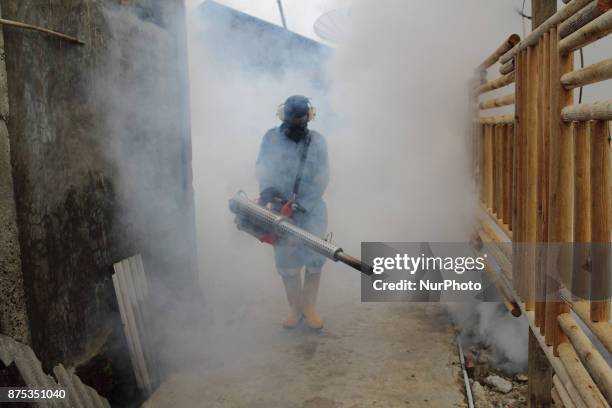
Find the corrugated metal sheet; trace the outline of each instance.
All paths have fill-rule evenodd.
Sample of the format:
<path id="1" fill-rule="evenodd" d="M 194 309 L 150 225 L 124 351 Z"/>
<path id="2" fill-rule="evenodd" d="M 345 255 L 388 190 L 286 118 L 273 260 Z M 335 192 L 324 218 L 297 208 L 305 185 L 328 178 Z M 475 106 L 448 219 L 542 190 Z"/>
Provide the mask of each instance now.
<path id="1" fill-rule="evenodd" d="M 69 372 L 60 364 L 53 369 L 57 381 L 51 376 L 44 373 L 40 362 L 31 348 L 8 337 L 0 334 L 0 358 L 6 367 L 14 362 L 27 387 L 38 389 L 66 389 L 67 398 L 63 400 L 50 400 L 38 403 L 41 407 L 73 408 L 110 408 L 110 404 L 92 388 L 82 383 L 78 376 Z"/>
<path id="2" fill-rule="evenodd" d="M 115 272 L 112 277 L 113 283 L 117 297 L 124 331 L 128 345 L 130 357 L 137 382 L 142 392 L 149 396 L 158 384 L 157 360 L 151 343 L 152 339 L 150 325 L 149 291 L 141 255 L 136 255 L 114 264 Z"/>

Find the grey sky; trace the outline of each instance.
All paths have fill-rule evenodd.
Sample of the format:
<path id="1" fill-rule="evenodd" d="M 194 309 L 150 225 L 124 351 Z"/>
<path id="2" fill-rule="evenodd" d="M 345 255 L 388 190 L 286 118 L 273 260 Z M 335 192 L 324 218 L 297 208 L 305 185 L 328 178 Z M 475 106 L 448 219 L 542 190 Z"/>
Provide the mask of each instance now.
<path id="1" fill-rule="evenodd" d="M 317 40 L 322 41 L 314 32 L 313 25 L 317 18 L 326 12 L 341 7 L 346 7 L 355 1 L 367 1 L 373 2 L 377 0 L 282 0 L 288 27 L 292 31 Z M 523 39 L 531 30 L 531 22 L 520 17 L 516 11 L 524 7 L 525 14 L 531 14 L 531 0 L 482 0 L 483 7 L 497 8 L 507 19 L 498 22 L 482 21 L 483 34 L 500 38 L 491 38 L 491 51 L 495 48 L 504 36 L 513 32 L 518 33 Z M 220 3 L 278 25 L 282 25 L 277 4 L 277 0 L 213 0 Z M 600 60 L 609 55 L 609 50 L 612 45 L 612 36 L 598 42 L 599 43 L 585 47 L 585 61 L 587 65 Z M 589 87 L 585 90 L 585 102 L 602 99 L 609 94 L 612 88 L 612 80 Z M 186 0 L 188 7 L 193 9 L 204 0 Z M 493 34 L 493 27 L 500 29 L 504 32 Z M 449 0 L 428 0 L 439 2 L 442 9 L 444 2 Z M 561 0 L 557 0 L 559 9 L 564 6 Z M 417 0 L 398 0 L 396 1 L 409 3 Z"/>
<path id="2" fill-rule="evenodd" d="M 313 31 L 313 25 L 316 19 L 322 14 L 327 11 L 340 7 L 344 4 L 348 4 L 347 0 L 282 0 L 282 2 L 288 26 L 290 30 L 312 38 L 318 38 Z M 277 4 L 277 0 L 216 0 L 217 2 L 231 7 L 275 24 L 281 25 L 281 20 Z M 192 6 L 201 3 L 203 0 L 187 0 L 188 5 Z"/>
<path id="3" fill-rule="evenodd" d="M 305 36 L 318 39 L 313 30 L 313 24 L 319 16 L 326 12 L 340 7 L 347 6 L 351 3 L 351 0 L 282 0 L 286 18 L 289 29 Z M 276 0 L 214 0 L 220 3 L 226 5 L 275 24 L 281 25 L 281 21 Z M 522 35 L 522 26 L 521 19 L 513 9 L 522 7 L 523 0 L 496 0 L 497 4 L 496 6 L 501 4 L 508 9 L 508 16 L 514 20 L 516 24 L 516 31 Z M 192 7 L 202 2 L 202 0 L 187 0 L 187 4 Z M 525 9 L 528 15 L 530 11 L 530 0 L 526 0 Z M 529 21 L 524 29 L 529 30 Z M 397 0 L 409 2 L 415 0 Z"/>

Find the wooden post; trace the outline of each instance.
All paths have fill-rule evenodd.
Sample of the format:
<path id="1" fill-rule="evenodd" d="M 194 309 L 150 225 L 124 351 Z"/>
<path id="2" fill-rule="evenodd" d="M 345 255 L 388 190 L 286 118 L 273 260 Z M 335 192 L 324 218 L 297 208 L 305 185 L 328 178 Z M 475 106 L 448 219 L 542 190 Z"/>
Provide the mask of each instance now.
<path id="1" fill-rule="evenodd" d="M 589 300 L 590 274 L 587 268 L 590 255 L 590 248 L 587 243 L 591 241 L 591 197 L 590 136 L 586 122 L 575 122 L 574 125 L 575 179 L 574 223 L 574 237 L 575 247 L 573 263 L 572 286 L 572 294 L 576 297 Z"/>
<path id="2" fill-rule="evenodd" d="M 553 189 L 554 183 L 558 175 L 559 157 L 558 152 L 559 136 L 558 127 L 554 125 L 559 119 L 555 113 L 558 109 L 559 90 L 554 78 L 559 75 L 558 70 L 557 32 L 553 28 L 549 33 L 549 95 L 548 97 L 550 106 L 549 117 L 549 203 L 548 215 L 549 219 L 548 226 L 548 242 L 554 241 L 552 231 L 553 225 L 556 221 L 553 217 L 553 202 L 556 203 L 556 189 Z M 555 265 L 549 265 L 550 252 L 553 246 L 547 245 L 546 252 L 546 305 L 545 328 L 545 341 L 548 346 L 553 345 L 556 334 L 559 330 L 557 326 L 556 316 L 559 314 L 557 309 L 558 303 L 558 283 L 553 276 Z"/>
<path id="3" fill-rule="evenodd" d="M 498 219 L 503 219 L 503 174 L 504 152 L 503 138 L 505 125 L 501 124 L 495 127 L 494 140 L 495 138 L 495 167 L 496 171 L 495 178 L 495 212 Z"/>
<path id="4" fill-rule="evenodd" d="M 607 122 L 597 121 L 591 123 L 591 178 L 592 186 L 591 190 L 592 204 L 591 214 L 592 250 L 591 299 L 591 320 L 596 322 L 610 320 L 610 295 L 609 291 L 610 285 L 610 244 L 611 222 L 610 216 L 611 206 L 610 152 L 609 127 Z"/>
<path id="5" fill-rule="evenodd" d="M 532 26 L 532 31 L 538 27 L 551 16 L 557 11 L 557 4 L 556 0 L 532 0 L 531 4 Z"/>
<path id="6" fill-rule="evenodd" d="M 498 137 L 498 125 L 494 124 L 491 127 L 491 158 L 492 162 L 491 171 L 492 182 L 491 201 L 491 210 L 493 214 L 498 214 L 497 201 L 497 193 L 499 181 L 497 177 L 499 162 L 497 154 L 498 152 Z"/>
<path id="7" fill-rule="evenodd" d="M 550 407 L 551 403 L 552 369 L 544 352 L 541 348 L 534 334 L 530 327 L 529 331 L 528 354 L 528 382 L 529 408 Z"/>
<path id="8" fill-rule="evenodd" d="M 548 174 L 548 131 L 547 127 L 548 93 L 547 83 L 548 73 L 546 69 L 548 62 L 548 34 L 544 33 L 540 42 L 538 60 L 543 62 L 540 65 L 540 78 L 541 100 L 538 113 L 540 120 L 540 128 L 538 144 L 538 174 L 537 178 L 538 204 L 538 216 L 537 220 L 539 228 L 536 232 L 536 241 L 540 243 L 546 241 L 547 236 Z M 533 31 L 557 11 L 556 0 L 532 0 L 531 12 L 532 18 L 532 29 Z M 541 298 L 545 297 L 545 274 L 546 260 L 545 253 L 538 251 L 536 255 L 535 275 L 536 273 L 534 295 Z M 544 335 L 545 307 L 545 301 L 535 305 L 536 324 Z"/>
<path id="9" fill-rule="evenodd" d="M 526 202 L 525 187 L 525 134 L 526 124 L 525 109 L 526 96 L 525 52 L 521 51 L 515 56 L 516 72 L 516 107 L 514 156 L 515 156 L 515 196 L 514 203 L 515 211 L 513 219 L 513 281 L 517 294 L 520 299 L 524 299 L 524 267 L 523 262 L 525 207 Z"/>
<path id="10" fill-rule="evenodd" d="M 546 323 L 546 342 L 554 346 L 553 351 L 557 355 L 557 345 L 566 340 L 556 320 L 558 315 L 568 311 L 569 307 L 561 301 L 559 295 L 560 281 L 567 282 L 571 274 L 571 253 L 568 248 L 573 239 L 572 223 L 573 219 L 573 142 L 570 125 L 562 121 L 561 114 L 562 107 L 572 104 L 572 93 L 564 90 L 560 81 L 561 75 L 573 68 L 573 55 L 561 56 L 558 51 L 558 34 L 556 28 L 552 28 L 550 32 L 550 98 L 551 102 L 550 119 L 550 143 L 549 232 L 549 241 L 554 245 L 548 249 L 547 277 L 547 296 L 550 295 L 550 301 L 547 306 Z"/>
<path id="11" fill-rule="evenodd" d="M 538 49 L 536 45 L 527 48 L 527 106 L 526 119 L 527 123 L 526 164 L 526 195 L 525 244 L 526 248 L 525 267 L 525 310 L 535 310 L 535 270 L 536 266 L 535 249 L 537 234 L 538 196 L 538 142 L 539 136 L 538 115 Z"/>
<path id="12" fill-rule="evenodd" d="M 558 119 L 558 125 L 560 129 L 561 144 L 560 159 L 564 164 L 561 168 L 558 181 L 559 187 L 563 189 L 563 195 L 559 197 L 560 210 L 559 215 L 560 219 L 559 228 L 559 238 L 565 245 L 567 249 L 562 252 L 561 266 L 559 270 L 562 282 L 571 289 L 572 278 L 573 240 L 573 230 L 574 182 L 574 148 L 573 128 L 570 123 L 564 121 L 562 117 Z M 555 79 L 557 86 L 560 90 L 560 98 L 561 108 L 574 104 L 573 92 L 565 89 L 560 81 L 560 77 Z M 559 62 L 560 76 L 573 70 L 574 66 L 574 56 L 571 52 L 569 55 L 559 55 Z M 568 305 L 564 303 L 559 313 L 568 312 L 570 309 Z"/>
<path id="13" fill-rule="evenodd" d="M 478 124 L 478 136 L 479 140 L 478 147 L 479 155 L 478 153 L 479 163 L 479 167 L 476 172 L 477 181 L 478 185 L 480 202 L 485 203 L 485 185 L 484 180 L 485 156 L 485 148 L 484 141 L 485 127 L 486 125 L 482 124 Z"/>
<path id="14" fill-rule="evenodd" d="M 539 63 L 540 71 L 540 89 L 539 114 L 539 125 L 540 129 L 538 145 L 538 165 L 538 226 L 536 239 L 538 243 L 537 266 L 535 323 L 540 329 L 540 334 L 545 335 L 546 281 L 546 254 L 544 244 L 548 239 L 548 207 L 549 199 L 548 195 L 549 175 L 549 149 L 550 125 L 549 116 L 550 107 L 549 94 L 550 90 L 549 77 L 549 33 L 544 33 L 540 43 Z"/>
<path id="15" fill-rule="evenodd" d="M 504 214 L 503 218 L 505 225 L 506 223 L 511 231 L 512 225 L 512 175 L 513 145 L 513 135 L 514 129 L 513 125 L 508 125 L 504 127 L 504 189 L 503 193 L 504 197 L 504 207 L 503 205 Z"/>
<path id="16" fill-rule="evenodd" d="M 484 201 L 487 208 L 491 210 L 493 201 L 493 161 L 492 140 L 493 125 L 485 125 L 484 130 L 484 167 L 483 171 L 484 179 Z"/>

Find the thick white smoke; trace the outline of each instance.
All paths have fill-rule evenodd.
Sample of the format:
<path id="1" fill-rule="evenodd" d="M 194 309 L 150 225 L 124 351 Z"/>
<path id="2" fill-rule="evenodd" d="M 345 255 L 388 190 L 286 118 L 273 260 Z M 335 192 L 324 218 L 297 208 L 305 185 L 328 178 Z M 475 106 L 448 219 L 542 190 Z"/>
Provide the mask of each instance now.
<path id="1" fill-rule="evenodd" d="M 468 83 L 476 66 L 512 32 L 516 22 L 510 5 L 499 2 L 473 0 L 458 2 L 407 2 L 392 0 L 354 3 L 351 37 L 339 47 L 333 66 L 333 106 L 343 123 L 334 132 L 331 157 L 336 158 L 329 198 L 332 223 L 352 218 L 356 222 L 341 224 L 338 235 L 351 242 L 368 240 L 465 242 L 474 228 L 477 200 L 470 182 L 469 122 Z M 470 334 L 464 340 L 484 343 L 494 349 L 498 361 L 511 370 L 520 370 L 527 362 L 527 323 L 498 310 L 497 304 L 449 305 L 452 318 Z M 490 78 L 497 77 L 496 66 L 491 71 Z"/>
<path id="2" fill-rule="evenodd" d="M 276 108 L 288 95 L 299 93 L 310 96 L 319 109 L 319 119 L 311 125 L 326 137 L 329 147 L 331 181 L 325 197 L 329 208 L 329 229 L 334 232 L 334 240 L 351 253 L 359 254 L 361 241 L 424 241 L 465 242 L 474 226 L 477 202 L 470 180 L 468 82 L 475 66 L 519 26 L 509 3 L 480 0 L 466 0 L 462 2 L 379 0 L 354 3 L 351 37 L 336 49 L 327 69 L 331 80 L 329 90 L 315 86 L 304 77 L 309 61 L 303 61 L 281 75 L 265 72 L 223 53 L 224 43 L 240 36 L 240 27 L 228 26 L 213 36 L 194 9 L 189 15 L 189 32 L 194 182 L 198 225 L 201 277 L 208 310 L 212 310 L 214 333 L 222 332 L 225 323 L 250 314 L 260 299 L 272 296 L 276 299 L 279 319 L 284 312 L 284 295 L 274 269 L 270 248 L 257 243 L 253 238 L 236 230 L 227 207 L 227 199 L 241 188 L 252 196 L 258 193 L 254 173 L 254 164 L 261 138 L 266 130 L 279 124 L 274 115 Z M 325 278 L 321 291 L 321 299 L 332 304 L 348 297 L 358 299 L 359 276 L 345 268 L 327 263 L 326 269 L 333 278 Z M 511 359 L 521 360 L 526 353 L 526 333 L 523 329 L 525 338 L 499 345 L 502 354 Z M 498 326 L 486 311 L 479 314 L 479 332 L 487 337 Z M 269 45 L 245 50 L 246 57 L 259 52 L 262 59 L 274 58 L 279 49 Z"/>

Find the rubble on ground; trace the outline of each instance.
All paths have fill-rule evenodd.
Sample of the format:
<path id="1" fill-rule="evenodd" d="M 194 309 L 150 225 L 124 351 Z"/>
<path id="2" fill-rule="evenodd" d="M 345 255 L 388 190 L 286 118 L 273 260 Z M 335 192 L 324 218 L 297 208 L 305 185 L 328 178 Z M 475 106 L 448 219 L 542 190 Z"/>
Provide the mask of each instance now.
<path id="1" fill-rule="evenodd" d="M 495 367 L 495 361 L 491 352 L 485 347 L 472 346 L 465 350 L 465 363 L 468 374 L 474 402 L 476 408 L 525 408 L 528 406 L 526 397 L 527 395 L 527 377 L 526 373 L 507 373 Z"/>
<path id="2" fill-rule="evenodd" d="M 505 379 L 499 376 L 495 375 L 489 375 L 484 379 L 484 383 L 490 386 L 495 390 L 501 392 L 505 394 L 509 393 L 513 387 L 512 382 Z"/>

